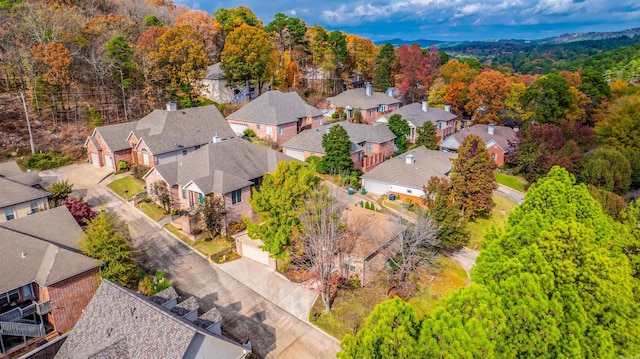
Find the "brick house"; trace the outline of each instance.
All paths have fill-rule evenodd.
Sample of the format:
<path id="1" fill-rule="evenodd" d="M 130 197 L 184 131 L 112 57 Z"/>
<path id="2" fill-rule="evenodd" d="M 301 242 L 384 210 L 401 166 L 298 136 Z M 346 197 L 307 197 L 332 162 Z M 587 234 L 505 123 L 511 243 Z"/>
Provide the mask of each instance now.
<path id="1" fill-rule="evenodd" d="M 275 142 L 280 145 L 306 128 L 315 128 L 321 126 L 323 115 L 321 111 L 308 104 L 295 92 L 284 93 L 277 90 L 272 90 L 264 93 L 256 99 L 228 116 L 227 120 L 236 134 L 241 136 L 247 128 L 254 131 L 257 137 Z"/>
<path id="2" fill-rule="evenodd" d="M 303 161 L 310 156 L 317 156 L 321 157 L 325 155 L 324 149 L 322 145 L 322 136 L 329 131 L 332 126 L 339 125 L 343 127 L 347 132 L 352 143 L 351 157 L 354 163 L 355 169 L 360 169 L 366 172 L 370 170 L 391 156 L 395 151 L 395 146 L 394 142 L 395 136 L 386 126 L 374 126 L 363 124 L 357 124 L 346 121 L 342 121 L 317 128 L 306 130 L 302 132 L 283 144 L 283 153 L 289 156 L 297 159 Z"/>
<path id="3" fill-rule="evenodd" d="M 428 103 L 426 100 L 421 103 L 412 103 L 404 106 L 394 111 L 382 116 L 374 122 L 387 124 L 390 117 L 394 115 L 399 115 L 408 122 L 411 131 L 407 137 L 410 142 L 415 143 L 418 136 L 417 129 L 423 126 L 426 121 L 432 122 L 436 129 L 436 135 L 442 140 L 455 133 L 458 121 L 460 117 L 450 112 L 450 105 L 445 105 L 444 110 L 439 108 L 429 107 Z"/>
<path id="4" fill-rule="evenodd" d="M 510 151 L 511 147 L 510 143 L 516 140 L 516 131 L 510 127 L 502 126 L 498 126 L 491 124 L 477 124 L 461 130 L 440 143 L 439 148 L 457 152 L 459 147 L 467 136 L 474 134 L 482 138 L 485 143 L 487 151 L 492 159 L 495 161 L 498 167 L 502 167 L 505 163 L 505 155 Z"/>
<path id="5" fill-rule="evenodd" d="M 381 116 L 392 112 L 396 110 L 400 107 L 400 101 L 397 99 L 385 93 L 377 92 L 373 92 L 371 84 L 366 84 L 364 88 L 351 89 L 341 93 L 334 97 L 326 98 L 329 103 L 330 114 L 338 108 L 342 108 L 347 115 L 347 119 L 352 120 L 357 109 L 361 112 L 363 122 L 370 124 Z"/>
<path id="6" fill-rule="evenodd" d="M 190 211 L 199 204 L 203 202 L 205 196 L 217 196 L 221 197 L 225 206 L 227 223 L 234 221 L 241 222 L 243 214 L 255 220 L 256 216 L 247 200 L 251 197 L 252 188 L 260 187 L 263 176 L 275 170 L 278 162 L 292 159 L 279 152 L 262 147 L 238 138 L 234 138 L 204 146 L 198 150 L 176 162 L 156 166 L 145 174 L 144 178 L 149 196 L 155 198 L 154 185 L 158 180 L 170 189 L 172 208 L 178 210 Z"/>
<path id="7" fill-rule="evenodd" d="M 34 172 L 23 172 L 15 162 L 8 162 L 0 164 L 0 223 L 27 216 L 48 209 L 50 193 L 42 190 L 40 186 L 42 180 L 38 174 Z"/>
<path id="8" fill-rule="evenodd" d="M 117 170 L 117 165 L 120 160 L 149 167 L 174 161 L 213 141 L 214 135 L 223 138 L 230 138 L 235 136 L 233 132 L 220 113 L 214 105 L 177 110 L 175 103 L 169 103 L 166 110 L 155 110 L 138 121 L 97 127 L 85 142 L 89 160 L 96 167 L 107 167 Z"/>
<path id="9" fill-rule="evenodd" d="M 12 357 L 18 356 L 33 348 L 46 339 L 52 339 L 72 328 L 91 299 L 97 287 L 100 262 L 81 254 L 77 246 L 83 235 L 82 230 L 67 209 L 63 206 L 0 224 L 0 243 L 3 243 L 3 249 L 0 253 L 0 330 L 0 352 Z"/>

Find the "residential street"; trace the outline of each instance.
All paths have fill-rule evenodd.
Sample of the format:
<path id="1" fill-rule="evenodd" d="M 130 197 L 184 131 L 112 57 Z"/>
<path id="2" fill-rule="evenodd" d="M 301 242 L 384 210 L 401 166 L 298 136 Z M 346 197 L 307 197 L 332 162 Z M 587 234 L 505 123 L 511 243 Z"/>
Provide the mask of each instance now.
<path id="1" fill-rule="evenodd" d="M 333 358 L 340 349 L 339 341 L 315 327 L 291 314 L 218 268 L 182 242 L 165 231 L 156 223 L 101 185 L 87 185 L 88 177 L 101 178 L 97 168 L 87 167 L 72 168 L 70 172 L 63 169 L 43 172 L 42 176 L 65 178 L 76 185 L 73 189 L 80 189 L 82 185 L 87 186 L 87 199 L 98 208 L 113 210 L 128 223 L 134 247 L 146 267 L 152 270 L 161 269 L 172 281 L 183 299 L 194 295 L 200 305 L 201 313 L 215 306 L 223 316 L 223 333 L 240 342 L 251 341 L 255 354 L 267 358 Z M 269 292 L 286 292 L 288 288 L 269 288 Z M 273 286 L 284 285 L 281 281 L 273 280 L 268 283 Z M 286 302 L 291 302 L 293 298 L 287 297 L 282 305 L 286 307 Z"/>

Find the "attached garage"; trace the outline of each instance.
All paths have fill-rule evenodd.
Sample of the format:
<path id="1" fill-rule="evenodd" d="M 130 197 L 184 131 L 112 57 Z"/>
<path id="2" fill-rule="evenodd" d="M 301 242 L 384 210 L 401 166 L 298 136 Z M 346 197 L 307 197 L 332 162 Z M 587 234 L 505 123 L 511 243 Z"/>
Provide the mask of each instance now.
<path id="1" fill-rule="evenodd" d="M 91 163 L 96 167 L 102 167 L 100 166 L 99 155 L 97 153 L 91 153 Z"/>
<path id="2" fill-rule="evenodd" d="M 370 179 L 364 179 L 363 177 L 363 186 L 369 193 L 382 194 L 387 193 L 389 190 L 389 183 L 385 182 L 378 181 Z"/>
<path id="3" fill-rule="evenodd" d="M 296 159 L 303 161 L 305 160 L 304 155 L 304 151 L 300 150 L 297 150 L 288 148 L 284 148 L 284 154 Z"/>
<path id="4" fill-rule="evenodd" d="M 263 264 L 275 270 L 276 268 L 274 260 L 269 257 L 269 253 L 264 251 L 260 248 L 263 244 L 262 240 L 257 240 L 251 239 L 248 235 L 246 231 L 245 231 L 233 236 L 236 238 L 236 251 L 242 256 Z"/>
<path id="5" fill-rule="evenodd" d="M 230 126 L 234 132 L 238 135 L 240 135 L 244 134 L 244 131 L 249 127 L 245 124 L 235 123 L 230 123 Z"/>
<path id="6" fill-rule="evenodd" d="M 108 155 L 106 155 L 104 156 L 105 162 L 105 167 L 112 168 L 112 169 L 114 168 L 113 161 L 112 157 Z"/>

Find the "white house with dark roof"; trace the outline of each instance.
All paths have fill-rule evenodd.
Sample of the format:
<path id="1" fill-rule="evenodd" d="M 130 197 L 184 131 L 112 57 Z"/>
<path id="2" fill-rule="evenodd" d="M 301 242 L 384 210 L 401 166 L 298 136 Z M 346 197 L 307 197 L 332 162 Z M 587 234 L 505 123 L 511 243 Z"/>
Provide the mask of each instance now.
<path id="1" fill-rule="evenodd" d="M 399 115 L 408 122 L 411 131 L 407 137 L 410 142 L 415 142 L 418 136 L 417 129 L 422 126 L 428 121 L 434 124 L 438 136 L 441 140 L 455 133 L 458 116 L 450 112 L 450 105 L 445 105 L 444 109 L 429 107 L 427 100 L 420 103 L 412 103 L 404 106 L 394 111 L 380 117 L 374 122 L 387 124 L 392 115 Z"/>
<path id="2" fill-rule="evenodd" d="M 395 152 L 395 148 L 394 139 L 397 137 L 389 130 L 387 126 L 373 126 L 365 124 L 357 124 L 346 121 L 325 125 L 314 129 L 310 129 L 303 131 L 286 142 L 282 145 L 284 154 L 297 159 L 303 161 L 310 156 L 317 156 L 321 157 L 326 154 L 322 145 L 322 137 L 330 130 L 332 126 L 339 125 L 343 127 L 347 132 L 352 144 L 351 157 L 354 163 L 356 169 L 361 169 L 367 171 L 373 168 L 390 156 Z"/>
<path id="3" fill-rule="evenodd" d="M 205 76 L 201 81 L 202 85 L 202 92 L 204 97 L 218 103 L 241 103 L 257 97 L 256 89 L 251 84 L 244 87 L 234 86 L 233 88 L 229 86 L 224 72 L 221 67 L 221 62 L 208 66 L 205 72 Z"/>
<path id="4" fill-rule="evenodd" d="M 272 90 L 266 92 L 227 117 L 227 121 L 236 134 L 240 136 L 248 129 L 253 130 L 257 137 L 271 141 L 280 145 L 306 128 L 313 128 L 321 126 L 323 116 L 322 112 L 304 101 L 296 92 L 284 93 L 278 90 Z"/>
<path id="5" fill-rule="evenodd" d="M 399 156 L 395 157 L 386 161 L 370 171 L 361 176 L 363 186 L 368 192 L 378 194 L 388 194 L 392 193 L 402 198 L 409 197 L 413 199 L 421 198 L 425 194 L 423 188 L 431 177 L 436 176 L 440 177 L 448 175 L 452 168 L 452 164 L 451 160 L 457 157 L 458 154 L 426 149 L 428 148 L 421 146 Z"/>
<path id="6" fill-rule="evenodd" d="M 370 124 L 381 116 L 394 111 L 399 108 L 400 104 L 399 100 L 385 93 L 377 92 L 373 92 L 371 84 L 366 84 L 364 88 L 351 89 L 343 92 L 333 97 L 327 98 L 332 113 L 335 109 L 340 108 L 344 109 L 348 119 L 353 119 L 356 110 L 360 111 L 364 122 Z"/>
<path id="7" fill-rule="evenodd" d="M 466 138 L 468 136 L 473 134 L 481 137 L 485 144 L 488 152 L 490 156 L 496 163 L 500 167 L 505 164 L 505 154 L 510 151 L 511 143 L 515 141 L 516 137 L 516 131 L 510 127 L 502 126 L 498 126 L 491 124 L 477 124 L 470 127 L 465 128 L 444 140 L 438 145 L 442 149 L 457 152 L 459 147 Z"/>
<path id="8" fill-rule="evenodd" d="M 155 197 L 154 185 L 158 180 L 166 184 L 170 190 L 172 207 L 178 210 L 189 210 L 203 202 L 205 196 L 220 196 L 225 204 L 227 222 L 236 221 L 242 221 L 242 215 L 256 218 L 248 201 L 251 196 L 252 188 L 259 187 L 265 174 L 273 172 L 280 161 L 287 161 L 293 159 L 279 152 L 262 147 L 245 140 L 237 138 L 209 144 L 177 161 L 156 166 L 146 173 L 143 178 L 146 183 L 146 187 L 151 197 Z"/>
<path id="9" fill-rule="evenodd" d="M 77 324 L 56 355 L 55 359 L 106 358 L 125 358 L 132 359 L 165 358 L 199 359 L 204 358 L 239 359 L 248 357 L 251 353 L 250 342 L 243 346 L 215 332 L 216 325 L 210 319 L 220 319 L 219 313 L 210 314 L 200 320 L 193 320 L 182 314 L 183 310 L 174 310 L 182 303 L 169 307 L 103 279 L 101 284 Z"/>
<path id="10" fill-rule="evenodd" d="M 205 144 L 212 142 L 215 135 L 223 139 L 234 137 L 234 133 L 215 106 L 207 106 L 184 109 L 177 109 L 175 103 L 169 103 L 166 110 L 155 110 L 138 121 L 112 125 L 96 127 L 85 143 L 90 162 L 99 167 L 105 166 L 117 170 L 117 163 L 121 160 L 150 167 L 174 161 L 194 151 Z"/>

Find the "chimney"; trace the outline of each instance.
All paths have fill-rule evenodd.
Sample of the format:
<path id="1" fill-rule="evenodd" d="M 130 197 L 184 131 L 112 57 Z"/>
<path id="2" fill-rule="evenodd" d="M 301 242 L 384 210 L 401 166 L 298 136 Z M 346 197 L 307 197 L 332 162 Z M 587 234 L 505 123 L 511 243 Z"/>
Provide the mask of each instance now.
<path id="1" fill-rule="evenodd" d="M 427 112 L 429 107 L 428 103 L 428 99 L 427 101 L 426 99 L 422 101 L 422 110 L 423 112 Z"/>
<path id="2" fill-rule="evenodd" d="M 451 111 L 451 106 L 450 104 L 446 104 L 445 103 L 444 108 L 445 111 L 450 113 Z"/>
<path id="3" fill-rule="evenodd" d="M 405 160 L 406 164 L 412 165 L 415 164 L 415 156 L 412 152 L 412 154 L 407 154 Z"/>
<path id="4" fill-rule="evenodd" d="M 367 96 L 372 96 L 372 84 L 370 83 L 366 83 L 365 86 L 365 91 Z"/>
<path id="5" fill-rule="evenodd" d="M 329 133 L 333 125 L 331 124 L 330 124 L 326 126 L 325 131 L 327 133 Z"/>
<path id="6" fill-rule="evenodd" d="M 213 143 L 217 143 L 221 142 L 221 139 L 217 132 L 216 132 L 214 136 L 213 137 Z"/>
<path id="7" fill-rule="evenodd" d="M 167 112 L 168 111 L 176 111 L 177 109 L 177 104 L 174 102 L 168 102 L 166 105 Z"/>
<path id="8" fill-rule="evenodd" d="M 386 91 L 387 96 L 392 97 L 393 97 L 394 90 L 393 87 L 388 87 Z"/>
<path id="9" fill-rule="evenodd" d="M 494 124 L 489 124 L 488 126 L 488 130 L 487 130 L 489 135 L 494 135 Z"/>

